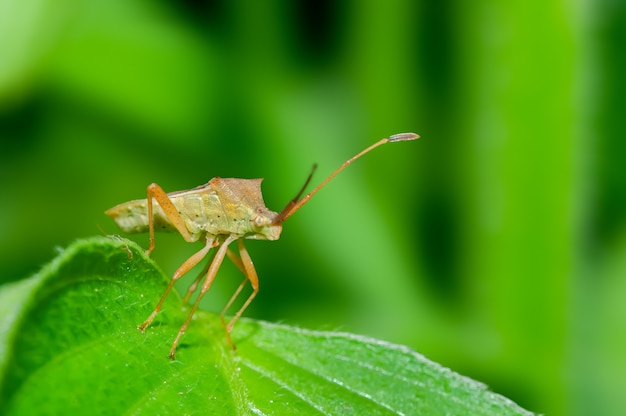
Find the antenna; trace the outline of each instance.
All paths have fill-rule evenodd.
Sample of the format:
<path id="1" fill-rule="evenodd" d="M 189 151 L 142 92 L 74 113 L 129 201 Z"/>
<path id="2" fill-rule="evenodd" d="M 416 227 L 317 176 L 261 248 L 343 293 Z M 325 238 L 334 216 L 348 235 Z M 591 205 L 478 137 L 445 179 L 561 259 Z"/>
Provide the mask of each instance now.
<path id="1" fill-rule="evenodd" d="M 273 221 L 273 224 L 279 224 L 285 221 L 303 206 L 322 188 L 340 172 L 354 161 L 374 149 L 389 142 L 394 142 L 414 140 L 419 138 L 420 136 L 414 133 L 400 133 L 380 140 L 357 154 L 345 162 L 308 194 L 301 198 L 300 197 L 305 190 L 312 178 L 313 174 L 317 167 L 315 164 L 304 185 L 295 198 L 291 200 Z"/>

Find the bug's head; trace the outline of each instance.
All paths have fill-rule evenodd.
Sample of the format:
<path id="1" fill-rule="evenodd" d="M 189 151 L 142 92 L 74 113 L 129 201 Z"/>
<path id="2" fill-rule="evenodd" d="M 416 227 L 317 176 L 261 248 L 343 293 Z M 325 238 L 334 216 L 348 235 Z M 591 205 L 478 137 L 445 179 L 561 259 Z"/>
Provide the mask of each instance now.
<path id="1" fill-rule="evenodd" d="M 279 214 L 264 207 L 256 209 L 255 215 L 250 218 L 250 222 L 252 233 L 246 236 L 247 239 L 268 240 L 272 241 L 279 239 L 282 229 L 282 223 L 274 223 L 275 219 Z"/>

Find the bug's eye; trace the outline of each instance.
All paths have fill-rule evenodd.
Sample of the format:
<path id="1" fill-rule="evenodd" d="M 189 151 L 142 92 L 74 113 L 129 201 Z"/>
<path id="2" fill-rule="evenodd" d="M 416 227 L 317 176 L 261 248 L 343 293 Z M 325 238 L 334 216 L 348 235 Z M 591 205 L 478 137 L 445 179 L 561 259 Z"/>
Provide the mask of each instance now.
<path id="1" fill-rule="evenodd" d="M 265 224 L 265 219 L 261 216 L 257 216 L 254 220 L 254 224 L 258 227 L 260 228 L 264 226 Z"/>

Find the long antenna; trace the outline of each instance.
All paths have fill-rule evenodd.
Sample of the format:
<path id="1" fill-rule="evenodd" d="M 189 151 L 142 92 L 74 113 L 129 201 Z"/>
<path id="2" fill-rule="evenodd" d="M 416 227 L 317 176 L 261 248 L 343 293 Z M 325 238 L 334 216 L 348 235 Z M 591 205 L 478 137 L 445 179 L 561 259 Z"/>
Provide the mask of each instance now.
<path id="1" fill-rule="evenodd" d="M 420 136 L 414 133 L 400 133 L 380 140 L 354 156 L 345 162 L 309 193 L 300 199 L 301 196 L 311 179 L 316 167 L 315 164 L 303 187 L 294 199 L 289 202 L 273 221 L 274 224 L 279 224 L 285 221 L 293 214 L 309 201 L 313 195 L 314 195 L 340 172 L 354 161 L 365 154 L 378 147 L 389 142 L 408 141 L 418 139 Z"/>

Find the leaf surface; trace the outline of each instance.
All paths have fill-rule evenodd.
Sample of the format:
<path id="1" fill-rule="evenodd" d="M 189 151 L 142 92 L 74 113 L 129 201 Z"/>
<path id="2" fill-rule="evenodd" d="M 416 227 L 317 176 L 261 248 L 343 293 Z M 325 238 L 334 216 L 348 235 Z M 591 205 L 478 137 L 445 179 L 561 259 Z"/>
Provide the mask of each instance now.
<path id="1" fill-rule="evenodd" d="M 34 277 L 0 288 L 0 413 L 4 415 L 51 414 L 174 415 L 212 414 L 227 415 L 290 415 L 299 414 L 410 415 L 438 414 L 507 415 L 530 414 L 507 399 L 489 391 L 484 385 L 459 375 L 428 360 L 409 348 L 346 333 L 314 331 L 246 319 L 240 321 L 233 332 L 233 339 L 238 347 L 236 352 L 228 347 L 218 316 L 199 310 L 183 338 L 174 361 L 166 359 L 172 341 L 185 318 L 188 309 L 175 294 L 170 295 L 161 312 L 144 334 L 135 329 L 149 314 L 165 288 L 167 278 L 136 244 L 125 240 L 101 237 L 76 242 Z"/>

